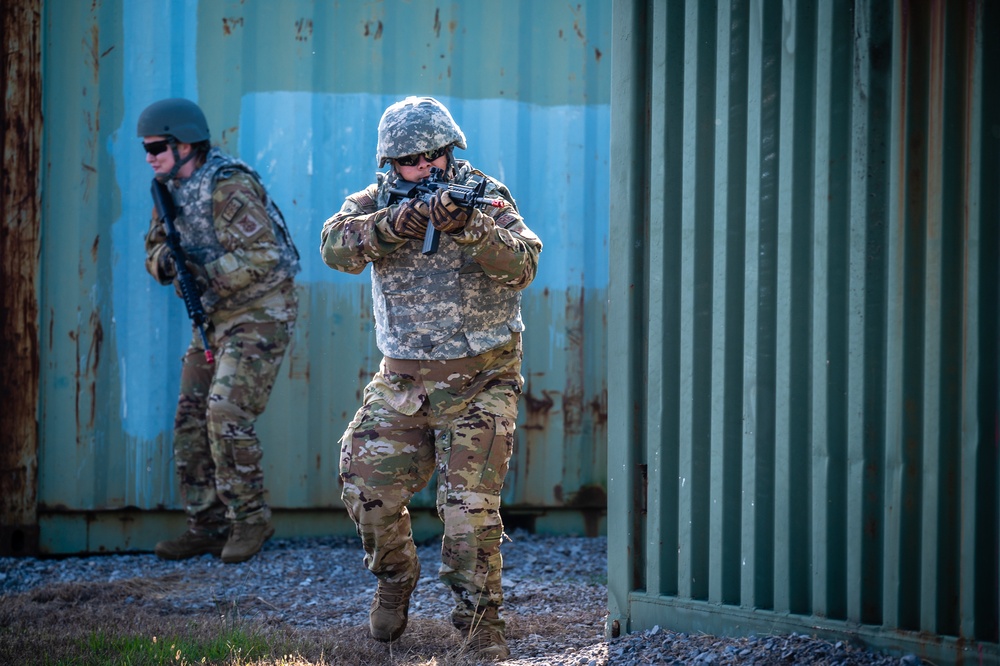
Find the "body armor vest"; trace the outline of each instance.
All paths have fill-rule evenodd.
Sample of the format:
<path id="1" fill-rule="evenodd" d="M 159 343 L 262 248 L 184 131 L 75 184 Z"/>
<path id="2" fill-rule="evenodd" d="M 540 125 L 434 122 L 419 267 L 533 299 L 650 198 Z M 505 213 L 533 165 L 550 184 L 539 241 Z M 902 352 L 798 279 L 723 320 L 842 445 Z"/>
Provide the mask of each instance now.
<path id="1" fill-rule="evenodd" d="M 401 359 L 438 360 L 461 358 L 481 354 L 509 341 L 512 333 L 524 331 L 520 310 L 520 292 L 504 286 L 491 279 L 447 234 L 442 234 L 437 253 L 424 256 L 420 241 L 407 242 L 390 255 L 372 264 L 372 285 L 377 345 L 386 357 Z M 378 209 L 389 204 L 391 180 L 379 174 Z M 465 183 L 474 172 L 466 163 L 460 162 L 460 170 L 456 182 Z M 489 179 L 486 196 L 499 196 L 496 185 Z"/>
<path id="2" fill-rule="evenodd" d="M 179 213 L 175 222 L 183 249 L 194 262 L 204 265 L 217 259 L 228 252 L 219 241 L 215 231 L 213 207 L 213 195 L 217 181 L 230 177 L 236 171 L 243 171 L 260 184 L 261 179 L 258 173 L 243 161 L 223 153 L 217 148 L 212 148 L 201 167 L 179 185 L 173 180 L 169 186 Z M 260 280 L 235 293 L 222 297 L 210 287 L 201 295 L 203 306 L 207 313 L 222 310 L 232 310 L 259 298 L 298 273 L 300 269 L 298 253 L 280 211 L 265 191 L 264 202 L 279 249 L 279 262 Z"/>

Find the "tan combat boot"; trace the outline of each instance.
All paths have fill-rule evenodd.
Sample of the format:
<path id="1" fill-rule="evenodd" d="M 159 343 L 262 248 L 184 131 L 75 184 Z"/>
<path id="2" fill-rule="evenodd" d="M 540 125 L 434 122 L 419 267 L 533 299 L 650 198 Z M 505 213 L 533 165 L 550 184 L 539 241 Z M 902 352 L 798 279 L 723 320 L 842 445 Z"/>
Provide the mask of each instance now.
<path id="1" fill-rule="evenodd" d="M 177 538 L 158 542 L 153 549 L 158 558 L 169 560 L 182 560 L 208 553 L 218 556 L 222 553 L 227 541 L 225 533 L 210 533 L 196 532 L 190 529 Z"/>
<path id="2" fill-rule="evenodd" d="M 458 606 L 452 612 L 451 619 L 453 624 L 462 634 L 465 640 L 462 646 L 463 653 L 485 661 L 497 661 L 509 658 L 510 652 L 505 639 L 505 622 L 502 618 L 499 609 L 495 607 L 480 607 L 473 610 L 471 618 L 469 617 L 467 607 L 460 601 Z"/>
<path id="3" fill-rule="evenodd" d="M 269 523 L 255 523 L 237 522 L 233 524 L 230 536 L 221 553 L 221 560 L 226 563 L 237 563 L 246 561 L 258 552 L 266 541 L 274 534 L 274 527 Z"/>
<path id="4" fill-rule="evenodd" d="M 510 651 L 506 643 L 503 629 L 490 625 L 480 625 L 469 633 L 465 649 L 469 654 L 474 655 L 480 659 L 496 661 L 504 660 L 510 657 Z"/>
<path id="5" fill-rule="evenodd" d="M 408 613 L 410 598 L 419 578 L 420 568 L 418 563 L 416 574 L 410 583 L 387 583 L 379 580 L 369 613 L 371 635 L 376 640 L 384 642 L 390 642 L 399 638 L 405 630 L 408 620 Z"/>

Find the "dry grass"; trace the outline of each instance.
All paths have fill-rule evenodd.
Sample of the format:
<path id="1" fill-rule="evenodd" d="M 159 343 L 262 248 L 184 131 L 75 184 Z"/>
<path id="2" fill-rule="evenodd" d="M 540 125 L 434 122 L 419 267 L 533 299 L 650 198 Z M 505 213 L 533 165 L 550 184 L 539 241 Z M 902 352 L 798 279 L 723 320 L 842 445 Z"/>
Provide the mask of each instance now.
<path id="1" fill-rule="evenodd" d="M 187 585 L 179 575 L 154 579 L 134 579 L 105 583 L 56 583 L 29 592 L 0 598 L 0 663 L 32 665 L 90 664 L 223 664 L 235 666 L 328 666 L 344 664 L 372 666 L 464 666 L 476 662 L 462 651 L 461 637 L 446 620 L 411 618 L 406 634 L 391 645 L 372 641 L 365 627 L 332 627 L 323 631 L 297 630 L 282 623 L 241 616 L 238 607 L 209 609 L 178 614 L 170 604 L 157 605 L 173 590 Z M 543 637 L 566 635 L 568 618 L 550 614 L 519 615 L 508 612 L 508 640 L 534 635 Z"/>

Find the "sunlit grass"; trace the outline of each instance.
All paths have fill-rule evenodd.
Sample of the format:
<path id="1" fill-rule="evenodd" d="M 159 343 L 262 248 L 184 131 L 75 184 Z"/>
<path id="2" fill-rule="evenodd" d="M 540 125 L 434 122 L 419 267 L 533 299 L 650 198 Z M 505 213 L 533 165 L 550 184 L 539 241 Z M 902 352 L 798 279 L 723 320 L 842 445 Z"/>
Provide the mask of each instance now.
<path id="1" fill-rule="evenodd" d="M 80 652 L 74 659 L 75 664 L 80 657 L 87 657 L 86 663 L 94 664 L 115 663 L 139 666 L 146 664 L 213 664 L 242 659 L 249 659 L 269 654 L 271 647 L 262 636 L 249 633 L 239 628 L 208 639 L 200 639 L 192 637 L 181 637 L 111 636 L 101 632 L 93 633 L 79 642 Z"/>

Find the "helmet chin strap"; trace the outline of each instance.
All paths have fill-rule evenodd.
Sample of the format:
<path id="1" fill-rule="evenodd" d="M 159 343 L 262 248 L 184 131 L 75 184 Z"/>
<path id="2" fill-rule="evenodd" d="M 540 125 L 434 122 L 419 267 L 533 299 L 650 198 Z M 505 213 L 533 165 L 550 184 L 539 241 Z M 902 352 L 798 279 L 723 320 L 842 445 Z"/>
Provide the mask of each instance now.
<path id="1" fill-rule="evenodd" d="M 168 173 L 156 177 L 162 182 L 167 182 L 175 178 L 178 172 L 184 165 L 195 157 L 197 151 L 191 150 L 185 158 L 180 157 L 176 141 L 171 141 L 169 145 L 174 159 L 174 165 Z"/>
<path id="2" fill-rule="evenodd" d="M 453 156 L 454 145 L 447 147 L 447 160 L 445 170 L 445 178 L 449 181 L 455 178 L 457 171 L 455 160 Z"/>

